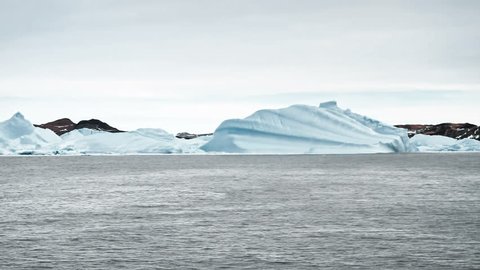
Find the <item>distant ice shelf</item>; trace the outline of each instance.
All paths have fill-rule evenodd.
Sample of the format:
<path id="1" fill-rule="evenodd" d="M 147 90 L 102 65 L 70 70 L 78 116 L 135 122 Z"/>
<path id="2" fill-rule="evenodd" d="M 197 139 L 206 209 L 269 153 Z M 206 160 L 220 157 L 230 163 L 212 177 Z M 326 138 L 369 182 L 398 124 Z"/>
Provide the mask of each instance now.
<path id="1" fill-rule="evenodd" d="M 118 133 L 112 133 L 100 131 L 95 131 L 87 129 L 74 130 L 61 136 L 63 141 L 52 146 L 52 150 L 58 154 L 155 154 L 190 153 L 196 153 L 201 152 L 200 145 L 205 143 L 205 138 L 200 138 L 188 141 L 175 138 L 175 136 L 161 129 L 144 128 L 133 131 Z"/>

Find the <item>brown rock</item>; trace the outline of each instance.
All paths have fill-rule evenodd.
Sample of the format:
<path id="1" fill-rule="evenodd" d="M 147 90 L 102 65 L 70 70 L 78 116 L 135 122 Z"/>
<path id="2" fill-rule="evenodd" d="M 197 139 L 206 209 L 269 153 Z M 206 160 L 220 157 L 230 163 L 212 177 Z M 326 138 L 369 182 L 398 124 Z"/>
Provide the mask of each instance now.
<path id="1" fill-rule="evenodd" d="M 80 129 L 85 128 L 102 131 L 114 133 L 125 132 L 120 130 L 116 128 L 112 127 L 106 123 L 101 121 L 97 119 L 91 119 L 89 120 L 83 120 L 76 124 L 75 129 Z"/>
<path id="2" fill-rule="evenodd" d="M 396 127 L 408 129 L 409 138 L 416 134 L 433 135 L 438 135 L 445 136 L 457 139 L 471 138 L 472 139 L 480 140 L 480 127 L 469 123 L 441 123 L 443 124 L 433 125 L 412 124 L 402 125 L 396 125 Z"/>
<path id="3" fill-rule="evenodd" d="M 69 119 L 67 118 L 63 118 L 54 121 L 43 124 L 38 125 L 34 125 L 34 126 L 46 129 L 49 129 L 56 133 L 59 136 L 63 134 L 71 131 L 75 128 L 76 124 Z"/>
<path id="4" fill-rule="evenodd" d="M 67 118 L 64 118 L 43 124 L 38 125 L 34 125 L 34 126 L 46 129 L 49 129 L 56 133 L 59 136 L 75 129 L 80 129 L 84 128 L 114 133 L 124 132 L 108 125 L 108 124 L 97 119 L 83 120 L 76 124 Z"/>
<path id="5" fill-rule="evenodd" d="M 181 132 L 176 135 L 176 138 L 190 140 L 188 139 L 193 139 L 199 137 L 205 136 L 209 136 L 213 135 L 213 133 L 199 134 L 194 134 L 186 132 Z"/>

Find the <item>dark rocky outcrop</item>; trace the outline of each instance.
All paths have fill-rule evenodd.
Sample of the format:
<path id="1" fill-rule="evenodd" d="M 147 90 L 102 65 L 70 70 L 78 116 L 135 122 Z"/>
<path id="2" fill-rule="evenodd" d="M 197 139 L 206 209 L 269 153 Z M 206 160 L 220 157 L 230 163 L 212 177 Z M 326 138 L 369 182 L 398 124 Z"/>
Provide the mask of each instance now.
<path id="1" fill-rule="evenodd" d="M 83 120 L 76 124 L 75 129 L 80 129 L 85 128 L 102 131 L 114 133 L 125 132 L 120 130 L 116 128 L 112 127 L 106 123 L 101 121 L 97 119 L 91 119 L 89 120 Z"/>
<path id="2" fill-rule="evenodd" d="M 34 125 L 34 126 L 46 129 L 49 129 L 56 133 L 57 135 L 61 135 L 65 133 L 69 132 L 75 129 L 76 124 L 74 122 L 67 118 L 64 118 L 43 124 L 38 125 Z"/>
<path id="3" fill-rule="evenodd" d="M 97 119 L 83 120 L 76 124 L 68 118 L 63 118 L 54 121 L 43 124 L 35 125 L 34 126 L 46 129 L 50 129 L 58 135 L 61 135 L 76 129 L 80 129 L 84 128 L 114 133 L 125 132 L 112 127 L 106 123 Z"/>
<path id="4" fill-rule="evenodd" d="M 213 135 L 213 133 L 199 134 L 194 134 L 186 132 L 181 132 L 176 135 L 176 138 L 190 140 L 188 139 L 192 139 L 204 136 L 209 136 Z"/>
<path id="5" fill-rule="evenodd" d="M 480 140 L 480 127 L 469 123 L 441 123 L 443 124 L 433 125 L 412 124 L 400 125 L 396 125 L 396 127 L 403 128 L 408 130 L 409 137 L 412 137 L 416 134 L 434 135 L 438 135 L 445 136 L 457 139 L 471 138 L 472 139 Z"/>

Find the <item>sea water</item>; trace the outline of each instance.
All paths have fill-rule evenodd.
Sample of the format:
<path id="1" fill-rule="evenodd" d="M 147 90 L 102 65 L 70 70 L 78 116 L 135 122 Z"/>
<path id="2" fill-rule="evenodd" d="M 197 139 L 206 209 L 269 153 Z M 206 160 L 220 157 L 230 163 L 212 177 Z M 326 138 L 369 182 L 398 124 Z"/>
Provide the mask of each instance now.
<path id="1" fill-rule="evenodd" d="M 0 157 L 0 269 L 319 269 L 480 269 L 480 154 L 453 154 L 316 155 L 258 156 L 229 155 L 225 156 L 98 156 L 54 157 Z"/>

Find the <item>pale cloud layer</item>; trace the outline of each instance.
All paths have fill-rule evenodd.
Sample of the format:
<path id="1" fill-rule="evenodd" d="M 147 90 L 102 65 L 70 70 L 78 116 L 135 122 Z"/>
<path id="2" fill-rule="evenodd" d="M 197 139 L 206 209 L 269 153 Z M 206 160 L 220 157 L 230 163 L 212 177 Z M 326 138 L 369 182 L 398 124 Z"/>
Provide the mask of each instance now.
<path id="1" fill-rule="evenodd" d="M 43 122 L 66 116 L 76 120 L 95 117 L 107 120 L 114 125 L 127 129 L 145 126 L 164 128 L 171 131 L 211 131 L 222 119 L 245 116 L 260 108 L 302 103 L 315 105 L 325 99 L 337 99 L 342 106 L 390 123 L 455 121 L 480 123 L 480 113 L 472 107 L 479 103 L 480 81 L 480 1 L 401 1 L 203 0 L 149 1 L 145 0 L 59 1 L 0 0 L 0 119 L 7 118 L 16 111 L 23 111 L 33 122 Z"/>

